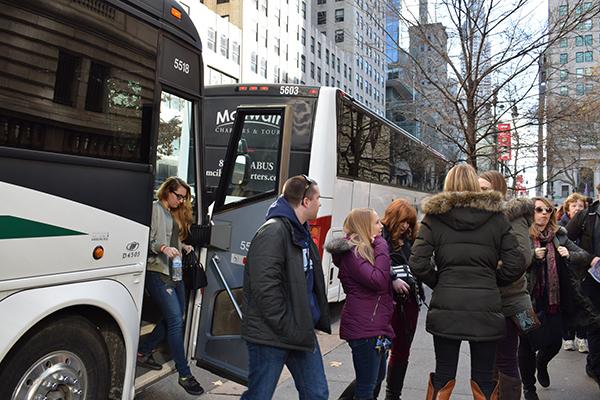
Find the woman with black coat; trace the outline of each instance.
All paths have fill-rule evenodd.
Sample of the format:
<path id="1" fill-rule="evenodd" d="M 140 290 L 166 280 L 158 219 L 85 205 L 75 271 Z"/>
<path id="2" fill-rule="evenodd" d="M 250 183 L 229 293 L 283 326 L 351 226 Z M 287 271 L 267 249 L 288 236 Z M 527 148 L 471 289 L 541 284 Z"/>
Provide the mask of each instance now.
<path id="1" fill-rule="evenodd" d="M 454 387 L 461 341 L 469 341 L 471 352 L 471 387 L 474 399 L 498 399 L 498 391 L 493 375 L 497 342 L 505 335 L 505 320 L 498 285 L 509 284 L 523 275 L 525 262 L 509 223 L 503 212 L 502 195 L 495 191 L 481 192 L 476 171 L 465 163 L 452 168 L 445 179 L 444 192 L 423 201 L 423 210 L 426 214 L 413 247 L 410 265 L 415 276 L 433 289 L 430 307 L 427 317 L 426 328 L 433 336 L 436 359 L 436 370 L 430 376 L 427 399 L 449 399 Z M 497 267 L 501 259 L 503 266 Z"/>
<path id="2" fill-rule="evenodd" d="M 528 270 L 528 278 L 529 290 L 534 308 L 542 324 L 540 328 L 524 336 L 519 345 L 519 365 L 522 378 L 525 400 L 538 400 L 535 383 L 537 369 L 537 381 L 544 387 L 548 387 L 550 383 L 548 364 L 559 352 L 562 344 L 563 314 L 569 312 L 571 296 L 567 294 L 577 284 L 576 269 L 589 264 L 591 256 L 568 239 L 565 229 L 557 225 L 554 206 L 545 198 L 534 198 L 534 219 L 529 231 L 534 255 Z"/>

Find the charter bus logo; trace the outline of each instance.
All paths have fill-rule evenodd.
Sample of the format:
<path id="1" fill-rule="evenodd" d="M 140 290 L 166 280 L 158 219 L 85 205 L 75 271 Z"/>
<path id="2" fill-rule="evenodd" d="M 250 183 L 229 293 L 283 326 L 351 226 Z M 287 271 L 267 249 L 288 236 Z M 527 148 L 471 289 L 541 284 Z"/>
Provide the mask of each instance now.
<path id="1" fill-rule="evenodd" d="M 245 120 L 250 122 L 244 128 L 243 133 L 247 134 L 272 135 L 278 135 L 280 130 L 279 124 L 281 119 L 281 115 L 248 115 Z M 226 109 L 221 111 L 217 111 L 216 120 L 215 133 L 228 134 L 231 132 L 237 111 Z"/>

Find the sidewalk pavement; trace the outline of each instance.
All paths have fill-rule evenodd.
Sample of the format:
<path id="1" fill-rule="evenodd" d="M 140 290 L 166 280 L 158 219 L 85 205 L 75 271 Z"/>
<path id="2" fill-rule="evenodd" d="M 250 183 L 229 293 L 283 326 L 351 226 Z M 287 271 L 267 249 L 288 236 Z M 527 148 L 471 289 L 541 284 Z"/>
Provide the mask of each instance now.
<path id="1" fill-rule="evenodd" d="M 541 400 L 587 400 L 600 399 L 598 387 L 585 373 L 585 354 L 561 350 L 549 366 L 551 386 L 545 389 L 538 386 L 538 393 Z M 418 328 L 411 350 L 409 369 L 406 377 L 402 400 L 421 400 L 425 398 L 429 371 L 433 371 L 435 365 L 432 336 L 424 330 L 426 311 L 424 307 L 420 314 Z M 350 349 L 346 343 L 338 338 L 339 320 L 333 324 L 333 335 L 319 334 L 318 336 L 323 355 L 324 364 L 330 391 L 330 399 L 337 399 L 346 386 L 354 379 L 354 374 Z M 193 367 L 195 375 L 207 390 L 206 394 L 200 397 L 203 400 L 231 400 L 239 398 L 246 387 L 230 381 L 226 381 L 203 370 Z M 188 395 L 177 385 L 175 374 L 155 385 L 135 399 L 148 400 L 174 398 L 190 400 L 199 398 Z M 469 380 L 470 361 L 468 344 L 462 343 L 456 385 L 452 396 L 452 400 L 463 400 L 472 399 Z M 289 400 L 298 398 L 293 381 L 286 369 L 282 375 L 273 400 Z M 332 314 L 339 319 L 340 305 L 332 305 Z M 379 398 L 384 399 L 384 388 Z"/>

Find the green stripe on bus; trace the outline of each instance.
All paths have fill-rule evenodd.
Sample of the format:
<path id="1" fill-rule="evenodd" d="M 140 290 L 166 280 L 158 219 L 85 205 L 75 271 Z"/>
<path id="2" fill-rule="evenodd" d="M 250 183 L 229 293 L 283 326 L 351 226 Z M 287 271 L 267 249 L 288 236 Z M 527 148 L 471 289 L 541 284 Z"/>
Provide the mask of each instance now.
<path id="1" fill-rule="evenodd" d="M 48 237 L 65 236 L 86 235 L 84 233 L 68 229 L 57 226 L 11 216 L 0 216 L 0 240 L 5 239 L 20 239 L 25 238 Z"/>

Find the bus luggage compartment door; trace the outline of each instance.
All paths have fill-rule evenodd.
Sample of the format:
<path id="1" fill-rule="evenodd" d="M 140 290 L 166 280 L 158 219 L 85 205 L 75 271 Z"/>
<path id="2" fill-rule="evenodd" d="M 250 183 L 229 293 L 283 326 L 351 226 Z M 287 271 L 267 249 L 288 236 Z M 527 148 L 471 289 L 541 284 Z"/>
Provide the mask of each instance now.
<path id="1" fill-rule="evenodd" d="M 243 278 L 247 252 L 255 232 L 265 220 L 267 209 L 280 193 L 288 174 L 292 120 L 289 106 L 238 107 L 226 154 L 219 186 L 216 195 L 212 218 L 213 226 L 210 246 L 207 251 L 206 268 L 208 283 L 202 296 L 195 355 L 198 365 L 219 375 L 243 384 L 247 384 L 248 370 L 248 358 L 246 346 L 241 336 L 241 323 L 243 316 Z"/>

